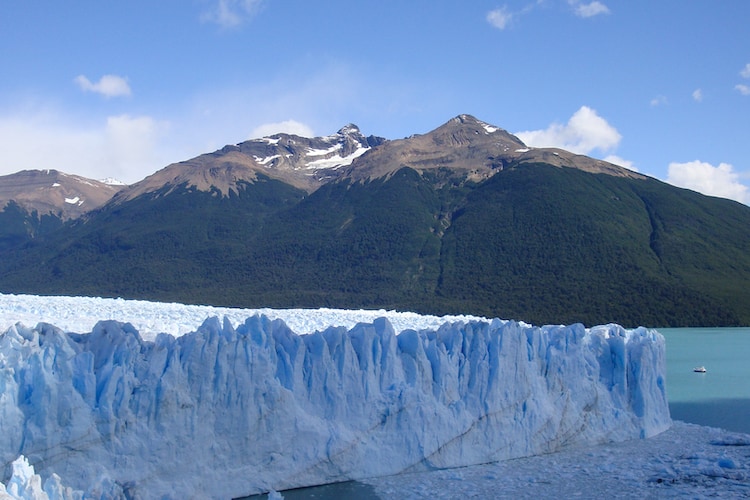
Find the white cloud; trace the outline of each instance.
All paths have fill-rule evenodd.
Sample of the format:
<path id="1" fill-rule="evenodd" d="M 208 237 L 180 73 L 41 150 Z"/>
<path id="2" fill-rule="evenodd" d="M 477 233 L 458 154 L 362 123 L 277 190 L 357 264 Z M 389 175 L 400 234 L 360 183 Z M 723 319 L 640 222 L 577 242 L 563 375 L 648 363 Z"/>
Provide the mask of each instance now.
<path id="1" fill-rule="evenodd" d="M 638 170 L 632 161 L 624 159 L 616 155 L 607 155 L 603 160 L 628 169 L 633 171 L 638 172 Z"/>
<path id="2" fill-rule="evenodd" d="M 740 175 L 733 171 L 732 165 L 724 163 L 714 166 L 708 163 L 696 160 L 691 162 L 679 163 L 674 162 L 669 164 L 667 182 L 677 186 L 697 191 L 707 195 L 732 199 L 746 204 L 750 203 L 750 190 L 740 182 Z"/>
<path id="3" fill-rule="evenodd" d="M 575 112 L 566 124 L 553 123 L 547 129 L 541 130 L 519 132 L 515 134 L 525 143 L 532 147 L 556 147 L 580 154 L 590 154 L 594 149 L 604 152 L 616 148 L 621 139 L 620 133 L 604 119 L 598 115 L 596 111 L 586 106 L 582 106 L 579 110 Z"/>
<path id="4" fill-rule="evenodd" d="M 668 101 L 666 97 L 662 95 L 660 95 L 651 99 L 650 104 L 653 108 L 654 107 L 668 104 Z"/>
<path id="5" fill-rule="evenodd" d="M 515 11 L 510 11 L 507 5 L 497 8 L 488 12 L 486 16 L 487 22 L 492 26 L 500 30 L 506 29 L 511 23 L 532 12 L 545 3 L 545 0 L 528 0 L 526 6 Z M 580 17 L 585 18 L 593 17 L 602 14 L 607 14 L 611 12 L 606 5 L 599 1 L 582 2 L 581 0 L 567 0 L 568 4 L 572 7 L 574 14 Z"/>
<path id="6" fill-rule="evenodd" d="M 257 127 L 251 132 L 250 137 L 253 138 L 267 137 L 279 133 L 284 133 L 296 135 L 303 137 L 314 137 L 314 133 L 312 129 L 303 123 L 293 120 L 288 120 L 280 122 L 264 124 Z"/>
<path id="7" fill-rule="evenodd" d="M 736 84 L 735 89 L 745 96 L 750 95 L 750 86 L 742 84 Z"/>
<path id="8" fill-rule="evenodd" d="M 134 170 L 139 170 L 145 167 L 155 170 L 166 165 L 164 164 L 154 164 L 159 144 L 159 140 L 168 129 L 168 124 L 160 123 L 148 116 L 132 116 L 124 114 L 122 115 L 108 117 L 103 133 L 103 142 L 106 147 L 106 155 L 105 160 L 112 168 L 124 173 Z"/>
<path id="9" fill-rule="evenodd" d="M 102 95 L 108 98 L 110 97 L 131 96 L 131 89 L 126 79 L 120 76 L 108 74 L 101 77 L 98 82 L 91 82 L 86 76 L 82 75 L 77 76 L 74 80 L 77 85 L 85 92 L 94 92 Z"/>
<path id="10" fill-rule="evenodd" d="M 201 21 L 215 23 L 224 28 L 230 28 L 238 26 L 253 16 L 254 16 L 264 0 L 211 0 L 212 5 L 210 9 L 204 12 L 201 16 Z"/>
<path id="11" fill-rule="evenodd" d="M 692 94 L 692 98 L 697 102 L 702 102 L 703 98 L 703 94 L 701 89 L 695 89 Z"/>
<path id="12" fill-rule="evenodd" d="M 588 3 L 584 3 L 579 0 L 569 0 L 569 3 L 573 8 L 576 15 L 583 18 L 587 18 L 602 14 L 606 14 L 610 13 L 609 8 L 604 4 L 598 1 L 592 1 Z"/>
<path id="13" fill-rule="evenodd" d="M 744 78 L 750 78 L 750 63 L 749 63 L 740 71 L 740 75 Z"/>
<path id="14" fill-rule="evenodd" d="M 3 175 L 27 169 L 54 169 L 95 179 L 111 177 L 130 183 L 137 181 L 175 160 L 172 154 L 163 149 L 161 141 L 168 128 L 167 124 L 146 116 L 119 115 L 91 124 L 76 123 L 68 117 L 54 111 L 36 111 L 10 116 L 0 116 L 0 165 Z"/>
<path id="15" fill-rule="evenodd" d="M 489 12 L 486 17 L 487 22 L 494 27 L 501 30 L 505 29 L 511 21 L 513 17 L 513 14 L 509 12 L 506 6 L 495 9 Z"/>

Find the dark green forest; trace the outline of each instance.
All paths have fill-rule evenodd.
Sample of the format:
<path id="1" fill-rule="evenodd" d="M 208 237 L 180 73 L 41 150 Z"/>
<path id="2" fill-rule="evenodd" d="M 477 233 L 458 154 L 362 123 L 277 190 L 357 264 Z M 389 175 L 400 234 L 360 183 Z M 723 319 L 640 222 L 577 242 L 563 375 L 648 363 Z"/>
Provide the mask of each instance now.
<path id="1" fill-rule="evenodd" d="M 521 320 L 537 324 L 580 322 L 589 325 L 614 322 L 628 326 L 715 326 L 750 325 L 750 208 L 731 201 L 708 197 L 649 179 L 624 178 L 541 164 L 510 165 L 483 182 L 473 182 L 446 169 L 421 172 L 405 167 L 390 176 L 366 181 L 342 180 L 326 184 L 311 194 L 266 177 L 242 185 L 238 193 L 203 192 L 185 186 L 170 193 L 156 192 L 119 204 L 111 204 L 82 218 L 24 239 L 17 236 L 0 247 L 0 292 L 107 296 L 246 307 L 297 307 L 386 308 L 435 314 L 466 313 Z"/>

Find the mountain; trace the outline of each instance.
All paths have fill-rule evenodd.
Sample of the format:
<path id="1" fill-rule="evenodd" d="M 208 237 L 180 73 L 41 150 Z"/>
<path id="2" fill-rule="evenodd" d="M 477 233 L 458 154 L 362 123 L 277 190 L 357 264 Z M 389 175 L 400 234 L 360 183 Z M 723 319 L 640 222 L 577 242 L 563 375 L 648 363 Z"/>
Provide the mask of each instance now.
<path id="1" fill-rule="evenodd" d="M 216 152 L 202 155 L 190 160 L 170 165 L 120 193 L 115 202 L 120 203 L 145 194 L 157 192 L 167 194 L 182 187 L 195 188 L 201 191 L 215 191 L 225 197 L 230 192 L 238 193 L 240 185 L 255 182 L 259 176 L 281 181 L 302 190 L 313 191 L 323 184 L 337 177 L 339 169 L 350 164 L 357 158 L 372 148 L 385 142 L 384 138 L 372 136 L 364 137 L 356 125 L 350 124 L 328 137 L 308 138 L 286 134 L 277 134 L 266 138 L 250 140 L 236 145 L 229 145 Z"/>
<path id="2" fill-rule="evenodd" d="M 408 167 L 420 173 L 444 169 L 459 172 L 468 180 L 479 182 L 490 177 L 510 164 L 541 162 L 556 166 L 570 166 L 587 171 L 625 177 L 642 178 L 639 174 L 606 162 L 552 148 L 528 148 L 521 140 L 504 130 L 481 121 L 469 115 L 459 115 L 428 134 L 411 136 L 402 140 L 389 141 L 346 168 L 343 176 L 355 179 L 373 179 L 386 176 L 404 167 Z"/>
<path id="3" fill-rule="evenodd" d="M 103 205 L 125 186 L 112 184 L 63 173 L 56 170 L 26 170 L 17 173 L 0 177 L 0 206 L 5 207 L 10 201 L 14 201 L 17 205 L 29 213 L 36 212 L 40 215 L 52 214 L 64 220 L 76 218 L 86 212 L 97 208 Z"/>
<path id="4" fill-rule="evenodd" d="M 467 115 L 459 115 L 431 132 L 394 141 L 364 136 L 352 125 L 331 136 L 312 139 L 283 134 L 246 142 L 170 166 L 120 192 L 107 204 L 22 247 L 4 251 L 0 260 L 0 291 L 29 293 L 116 296 L 232 306 L 386 308 L 436 314 L 465 313 L 543 323 L 569 323 L 674 326 L 750 325 L 750 307 L 745 292 L 750 286 L 750 207 L 678 188 L 609 163 L 557 149 L 529 148 L 510 133 Z"/>
<path id="5" fill-rule="evenodd" d="M 89 179 L 52 170 L 27 170 L 0 177 L 0 235 L 0 249 L 16 246 L 59 227 L 65 221 L 78 218 L 87 212 L 102 206 L 114 196 L 123 186 Z"/>

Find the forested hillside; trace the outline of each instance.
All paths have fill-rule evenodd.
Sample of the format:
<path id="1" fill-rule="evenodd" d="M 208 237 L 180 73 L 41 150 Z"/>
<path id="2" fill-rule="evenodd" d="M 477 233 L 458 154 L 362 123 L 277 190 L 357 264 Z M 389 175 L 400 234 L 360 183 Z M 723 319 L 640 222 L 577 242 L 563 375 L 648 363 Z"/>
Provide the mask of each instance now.
<path id="1" fill-rule="evenodd" d="M 620 323 L 626 325 L 670 326 L 750 324 L 750 305 L 743 291 L 750 287 L 750 208 L 734 202 L 707 197 L 647 178 L 619 177 L 538 163 L 511 163 L 489 178 L 476 182 L 447 168 L 419 171 L 406 167 L 384 177 L 365 180 L 341 179 L 324 185 L 310 194 L 275 179 L 261 178 L 226 196 L 185 186 L 168 194 L 155 192 L 103 208 L 17 251 L 7 251 L 0 265 L 0 288 L 5 292 L 114 296 L 234 306 L 384 308 L 434 313 L 470 313 L 542 323 Z"/>

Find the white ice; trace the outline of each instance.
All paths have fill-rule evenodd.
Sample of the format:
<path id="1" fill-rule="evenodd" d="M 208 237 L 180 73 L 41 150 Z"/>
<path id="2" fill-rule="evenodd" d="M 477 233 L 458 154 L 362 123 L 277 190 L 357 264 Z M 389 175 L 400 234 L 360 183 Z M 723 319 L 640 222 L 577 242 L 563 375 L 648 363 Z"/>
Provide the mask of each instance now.
<path id="1" fill-rule="evenodd" d="M 43 296 L 4 294 L 0 293 L 0 332 L 4 332 L 18 321 L 30 327 L 40 322 L 50 323 L 67 332 L 89 333 L 100 320 L 113 320 L 130 323 L 137 329 L 143 339 L 153 341 L 159 333 L 165 333 L 178 337 L 193 331 L 207 319 L 212 317 L 227 318 L 235 328 L 253 315 L 262 314 L 271 319 L 282 319 L 295 333 L 304 334 L 322 331 L 331 326 L 340 326 L 349 329 L 361 322 L 371 322 L 380 317 L 386 317 L 398 332 L 408 329 L 436 329 L 446 322 L 483 320 L 487 318 L 468 315 L 448 315 L 442 317 L 390 310 L 344 310 L 324 308 L 318 309 L 271 309 L 267 308 L 249 309 L 167 303 L 94 297 Z"/>
<path id="2" fill-rule="evenodd" d="M 51 481 L 59 474 L 63 483 L 91 494 L 220 498 L 352 478 L 370 483 L 381 497 L 537 496 L 630 497 L 681 496 L 689 492 L 719 492 L 723 498 L 747 494 L 749 437 L 679 423 L 660 435 L 670 424 L 664 389 L 664 340 L 657 332 L 607 325 L 586 330 L 579 325 L 536 328 L 521 323 L 475 318 L 440 318 L 385 311 L 296 310 L 260 312 L 124 300 L 0 295 L 0 376 L 0 458 L 5 465 L 6 490 L 27 485 L 40 495 L 33 475 Z M 538 454 L 482 466 L 454 467 Z M 110 322 L 95 325 L 97 319 L 112 319 L 134 325 Z M 77 491 L 63 490 L 58 477 L 56 487 L 73 498 Z M 65 332 L 93 332 L 82 337 Z M 20 455 L 38 468 L 33 472 Z"/>
<path id="3" fill-rule="evenodd" d="M 59 475 L 53 473 L 43 484 L 40 476 L 35 473 L 34 467 L 30 465 L 26 457 L 22 456 L 12 462 L 11 467 L 11 476 L 6 485 L 0 482 L 0 500 L 22 499 L 35 500 L 82 500 L 84 495 L 83 491 L 75 491 L 71 488 L 62 485 Z"/>

